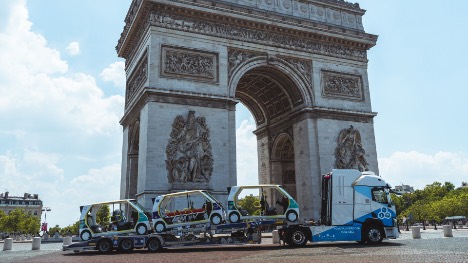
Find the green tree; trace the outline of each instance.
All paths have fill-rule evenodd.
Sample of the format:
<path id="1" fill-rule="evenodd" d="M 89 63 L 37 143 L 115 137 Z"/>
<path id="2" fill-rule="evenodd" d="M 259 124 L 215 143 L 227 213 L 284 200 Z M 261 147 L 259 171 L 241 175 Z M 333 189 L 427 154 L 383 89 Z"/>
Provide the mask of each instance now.
<path id="1" fill-rule="evenodd" d="M 5 232 L 21 232 L 25 231 L 22 228 L 22 222 L 27 219 L 27 215 L 24 210 L 25 209 L 21 209 L 17 208 L 12 211 L 5 217 L 4 224 Z"/>
<path id="2" fill-rule="evenodd" d="M 242 209 L 243 209 L 247 210 L 250 215 L 260 215 L 261 211 L 260 210 L 260 201 L 259 197 L 251 195 L 249 195 L 239 200 L 238 205 L 242 207 Z"/>
<path id="3" fill-rule="evenodd" d="M 103 205 L 98 211 L 96 215 L 96 223 L 103 225 L 104 225 L 110 221 L 110 209 L 108 205 Z"/>
<path id="4" fill-rule="evenodd" d="M 53 235 L 57 232 L 59 232 L 60 234 L 61 228 L 59 225 L 55 225 L 54 227 L 50 227 L 48 231 L 49 234 L 52 235 Z"/>
<path id="5" fill-rule="evenodd" d="M 6 232 L 5 228 L 5 224 L 4 221 L 6 220 L 6 216 L 4 212 L 2 211 L 0 211 L 0 232 Z"/>
<path id="6" fill-rule="evenodd" d="M 29 212 L 26 216 L 26 218 L 20 224 L 21 232 L 26 233 L 32 233 L 30 234 L 36 233 L 39 231 L 40 227 L 40 218 L 32 215 Z"/>
<path id="7" fill-rule="evenodd" d="M 78 235 L 79 229 L 79 220 L 73 224 L 63 228 L 60 230 L 60 234 L 63 236 L 64 236 L 69 232 L 73 235 Z"/>

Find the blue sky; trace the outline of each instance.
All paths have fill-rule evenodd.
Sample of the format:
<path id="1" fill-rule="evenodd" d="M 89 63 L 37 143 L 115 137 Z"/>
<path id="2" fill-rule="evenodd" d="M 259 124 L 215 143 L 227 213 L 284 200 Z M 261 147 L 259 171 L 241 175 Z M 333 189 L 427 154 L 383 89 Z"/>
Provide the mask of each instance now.
<path id="1" fill-rule="evenodd" d="M 123 26 L 130 0 L 46 0 L 14 1 L 0 1 L 0 193 L 7 189 L 12 195 L 21 195 L 25 192 L 36 193 L 52 210 L 47 217 L 49 224 L 64 226 L 71 224 L 79 218 L 79 205 L 119 198 L 122 131 L 119 121 L 123 113 L 125 76 L 123 69 L 123 60 L 117 57 L 115 47 Z M 468 18 L 463 10 L 468 10 L 468 1 L 452 0 L 447 2 L 416 0 L 360 0 L 361 7 L 368 10 L 363 20 L 367 32 L 379 35 L 378 45 L 369 51 L 369 78 L 373 110 L 377 112 L 375 127 L 380 174 L 393 185 L 404 183 L 420 188 L 435 181 L 450 181 L 457 185 L 468 180 L 467 100 L 468 94 L 467 76 Z M 256 183 L 250 173 L 256 169 L 256 141 L 251 132 L 255 128 L 251 117 L 245 109 L 239 109 L 237 121 L 238 159 L 238 184 Z"/>

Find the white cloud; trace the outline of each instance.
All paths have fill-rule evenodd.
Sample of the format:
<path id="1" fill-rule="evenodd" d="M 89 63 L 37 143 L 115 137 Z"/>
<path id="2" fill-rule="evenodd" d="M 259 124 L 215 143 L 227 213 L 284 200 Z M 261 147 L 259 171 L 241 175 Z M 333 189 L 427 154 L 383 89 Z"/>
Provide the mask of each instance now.
<path id="1" fill-rule="evenodd" d="M 256 137 L 253 132 L 256 128 L 255 122 L 252 119 L 248 120 L 242 120 L 241 124 L 236 130 L 236 141 L 237 163 L 237 185 L 253 185 L 258 184 L 258 164 L 257 145 L 257 141 Z"/>
<path id="2" fill-rule="evenodd" d="M 69 187 L 65 192 L 71 196 L 80 196 L 80 205 L 92 203 L 99 201 L 107 201 L 119 199 L 120 191 L 120 179 L 121 165 L 118 163 L 96 169 L 90 169 L 86 174 L 73 178 L 69 183 Z"/>
<path id="3" fill-rule="evenodd" d="M 100 73 L 101 78 L 105 81 L 107 81 L 112 82 L 114 86 L 120 88 L 124 88 L 126 84 L 125 65 L 126 64 L 122 61 L 118 61 L 111 64 Z"/>
<path id="4" fill-rule="evenodd" d="M 51 73 L 65 73 L 69 69 L 66 61 L 61 60 L 60 54 L 57 50 L 46 47 L 47 41 L 43 36 L 30 31 L 32 24 L 28 19 L 28 11 L 25 6 L 25 3 L 18 2 L 10 6 L 10 16 L 6 25 L 0 33 L 0 56 L 2 59 L 2 63 L 0 63 L 0 76 L 4 78 L 15 72 L 14 76 L 28 72 L 33 74 L 42 73 L 50 74 Z M 13 83 L 17 80 L 13 77 L 5 78 Z M 21 82 L 15 84 L 22 84 Z"/>
<path id="5" fill-rule="evenodd" d="M 32 119 L 43 118 L 48 122 L 53 122 L 61 127 L 91 134 L 97 133 L 106 134 L 120 130 L 118 122 L 123 112 L 124 100 L 122 96 L 115 96 L 105 97 L 103 92 L 96 84 L 95 79 L 91 76 L 79 73 L 71 75 L 67 74 L 68 67 L 67 62 L 61 59 L 58 51 L 48 47 L 46 39 L 42 36 L 31 31 L 31 23 L 28 19 L 28 12 L 24 3 L 12 6 L 9 26 L 0 32 L 0 56 L 2 60 L 0 67 L 0 109 L 2 116 L 14 116 L 20 119 Z"/>
<path id="6" fill-rule="evenodd" d="M 423 189 L 426 185 L 431 184 L 436 181 L 443 183 L 447 181 L 453 183 L 456 187 L 460 186 L 462 181 L 468 181 L 468 156 L 463 153 L 440 152 L 433 155 L 412 151 L 410 152 L 395 152 L 389 157 L 379 158 L 379 165 L 380 175 L 393 186 L 403 183 L 414 187 L 418 189 Z"/>
<path id="7" fill-rule="evenodd" d="M 68 46 L 67 45 L 66 49 L 70 55 L 74 56 L 79 54 L 80 52 L 80 46 L 78 42 L 70 42 Z"/>
<path id="8" fill-rule="evenodd" d="M 120 179 L 120 164 L 117 163 L 95 169 L 88 170 L 86 174 L 80 175 L 69 180 L 63 177 L 64 170 L 58 166 L 58 156 L 54 154 L 48 154 L 40 152 L 27 150 L 19 156 L 0 155 L 0 179 L 3 188 L 9 190 L 10 194 L 19 196 L 26 192 L 39 194 L 39 198 L 44 202 L 44 206 L 50 207 L 52 210 L 47 220 L 53 225 L 58 224 L 63 227 L 73 223 L 79 216 L 79 206 L 100 201 L 114 200 L 119 199 Z"/>
<path id="9" fill-rule="evenodd" d="M 28 18 L 28 11 L 23 0 L 10 5 L 8 24 L 0 29 L 0 123 L 5 124 L 0 126 L 0 177 L 1 191 L 8 189 L 12 195 L 21 195 L 25 192 L 36 193 L 52 210 L 47 218 L 49 223 L 64 226 L 72 223 L 79 217 L 79 206 L 85 203 L 119 198 L 120 170 L 120 152 L 114 150 L 120 148 L 122 134 L 119 120 L 122 115 L 124 106 L 124 98 L 118 95 L 108 96 L 97 85 L 94 77 L 83 73 L 68 74 L 68 62 L 62 59 L 59 51 L 49 47 L 45 38 L 41 35 L 31 31 L 31 23 Z M 77 51 L 76 47 L 70 46 L 70 51 Z M 79 165 L 84 163 L 89 166 L 84 168 Z M 83 161 L 83 156 L 87 157 L 88 161 Z"/>

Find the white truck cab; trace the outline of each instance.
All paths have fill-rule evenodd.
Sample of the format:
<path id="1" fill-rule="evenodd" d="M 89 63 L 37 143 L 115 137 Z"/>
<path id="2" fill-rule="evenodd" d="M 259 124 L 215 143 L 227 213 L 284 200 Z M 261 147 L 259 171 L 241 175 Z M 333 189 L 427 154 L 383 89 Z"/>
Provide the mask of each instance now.
<path id="1" fill-rule="evenodd" d="M 310 225 L 306 224 L 293 226 L 288 226 L 282 229 L 281 235 L 283 240 L 292 246 L 303 246 L 309 241 L 313 242 L 330 241 L 356 241 L 364 243 L 373 244 L 379 243 L 385 238 L 397 238 L 399 235 L 396 220 L 396 210 L 390 196 L 390 187 L 383 179 L 372 172 L 361 172 L 357 170 L 339 169 L 335 169 L 329 173 L 322 176 L 322 193 L 321 216 L 318 224 Z"/>

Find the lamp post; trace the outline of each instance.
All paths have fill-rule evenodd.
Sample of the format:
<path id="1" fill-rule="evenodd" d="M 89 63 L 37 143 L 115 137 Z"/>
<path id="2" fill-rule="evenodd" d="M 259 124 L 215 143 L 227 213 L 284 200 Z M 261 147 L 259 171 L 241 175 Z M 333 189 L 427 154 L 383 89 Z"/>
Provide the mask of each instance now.
<path id="1" fill-rule="evenodd" d="M 49 211 L 50 213 L 51 209 L 50 207 L 43 207 L 42 210 L 44 213 L 44 222 L 41 229 L 43 232 L 43 233 L 47 231 L 47 226 L 46 219 L 47 211 Z"/>

